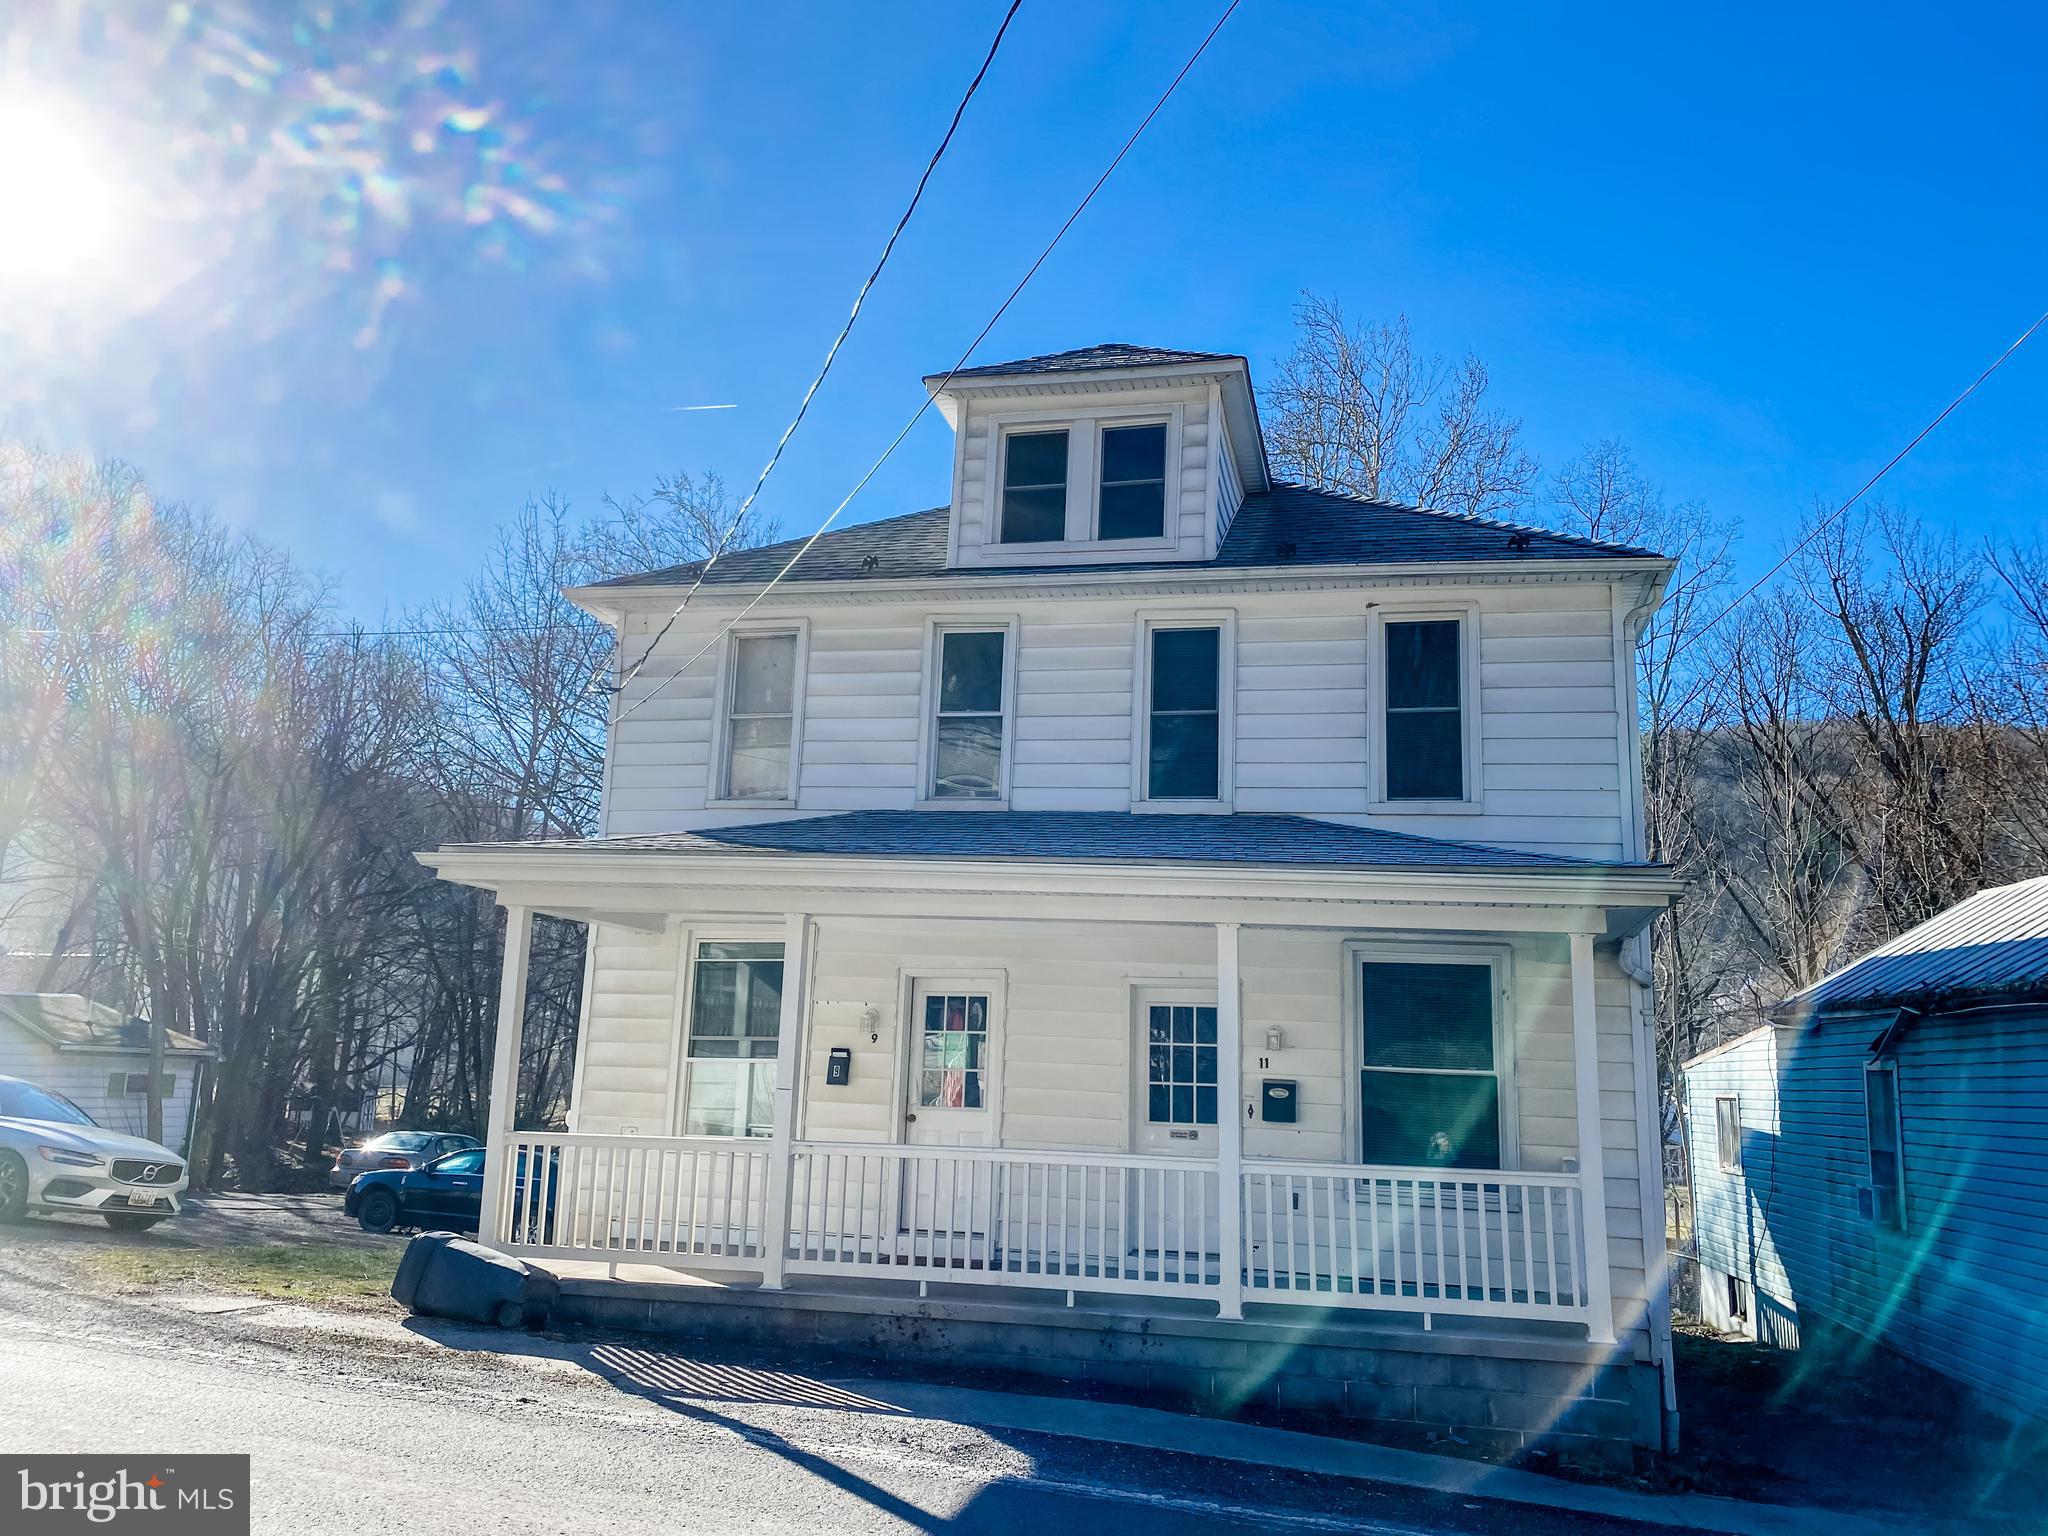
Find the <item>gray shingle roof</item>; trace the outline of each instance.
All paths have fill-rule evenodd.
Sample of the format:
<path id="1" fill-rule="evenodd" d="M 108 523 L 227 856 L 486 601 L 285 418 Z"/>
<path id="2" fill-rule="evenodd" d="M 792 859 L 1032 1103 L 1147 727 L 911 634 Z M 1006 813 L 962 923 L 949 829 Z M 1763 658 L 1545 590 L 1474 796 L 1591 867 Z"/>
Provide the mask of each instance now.
<path id="1" fill-rule="evenodd" d="M 2048 995 L 2048 876 L 1980 892 L 1844 967 L 1788 1000 L 1778 1011 L 1788 1015 L 1912 1005 L 1926 1010 L 1955 1000 Z"/>
<path id="2" fill-rule="evenodd" d="M 1022 374 L 1040 374 L 1089 371 L 1116 368 L 1157 367 L 1210 362 L 1245 362 L 1240 355 L 1145 347 L 1119 343 L 1106 343 L 1080 349 L 958 369 L 952 376 L 956 380 Z"/>
<path id="3" fill-rule="evenodd" d="M 1659 866 L 1628 865 L 1534 853 L 1278 814 L 1173 815 L 1106 812 L 922 811 L 871 810 L 693 831 L 561 842 L 487 845 L 511 850 L 547 846 L 633 853 L 828 855 L 860 857 L 1051 861 L 1155 861 L 1242 865 L 1483 872 L 1492 871 L 1585 872 L 1618 868 L 1650 870 Z"/>
<path id="4" fill-rule="evenodd" d="M 1215 561 L 1047 565 L 1013 568 L 947 567 L 948 509 L 942 507 L 825 532 L 784 577 L 784 581 L 937 580 L 1012 575 L 1053 576 L 1086 572 L 1150 571 L 1159 573 L 1276 567 L 1581 558 L 1655 558 L 1655 552 L 1500 522 L 1320 491 L 1299 485 L 1276 484 L 1271 491 L 1246 495 Z M 805 542 L 794 540 L 722 556 L 704 577 L 707 585 L 756 586 L 774 578 Z M 703 568 L 698 562 L 596 583 L 598 587 L 691 584 Z"/>
<path id="5" fill-rule="evenodd" d="M 149 1022 L 131 1017 L 109 1006 L 76 994 L 0 993 L 0 1022 L 9 1023 L 61 1049 L 120 1051 L 148 1051 Z M 213 1054 L 213 1048 L 197 1038 L 168 1027 L 164 1030 L 166 1051 L 174 1055 Z"/>

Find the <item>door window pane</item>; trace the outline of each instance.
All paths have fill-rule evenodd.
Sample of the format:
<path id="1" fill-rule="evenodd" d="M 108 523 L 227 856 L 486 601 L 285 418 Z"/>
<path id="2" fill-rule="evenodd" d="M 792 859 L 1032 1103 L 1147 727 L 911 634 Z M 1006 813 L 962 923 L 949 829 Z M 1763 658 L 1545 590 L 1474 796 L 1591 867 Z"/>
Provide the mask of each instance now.
<path id="1" fill-rule="evenodd" d="M 1157 799 L 1216 799 L 1220 781 L 1220 630 L 1215 628 L 1157 629 L 1151 633 L 1151 680 L 1146 797 Z"/>
<path id="2" fill-rule="evenodd" d="M 729 693 L 725 795 L 730 798 L 782 799 L 790 794 L 797 635 L 791 634 L 735 636 Z"/>
<path id="3" fill-rule="evenodd" d="M 1383 628 L 1385 651 L 1385 687 L 1386 795 L 1389 800 L 1465 798 L 1464 733 L 1461 702 L 1462 649 L 1460 620 L 1388 623 Z"/>
<path id="4" fill-rule="evenodd" d="M 1148 1118 L 1154 1124 L 1216 1125 L 1216 1010 L 1212 1005 L 1156 1004 L 1147 1008 L 1146 1091 Z"/>
<path id="5" fill-rule="evenodd" d="M 993 799 L 1001 795 L 1005 631 L 959 631 L 940 634 L 939 677 L 934 735 L 933 794 L 935 798 Z"/>
<path id="6" fill-rule="evenodd" d="M 916 1094 L 918 1107 L 977 1109 L 984 1107 L 989 998 L 984 994 L 934 994 L 924 997 L 916 1069 Z"/>
<path id="7" fill-rule="evenodd" d="M 1065 538 L 1068 435 L 1065 430 L 1009 434 L 1005 440 L 1000 542 L 1011 543 L 1058 541 Z"/>
<path id="8" fill-rule="evenodd" d="M 770 942 L 705 942 L 698 945 L 692 988 L 685 1135 L 766 1136 L 773 1130 L 775 1057 L 778 1048 L 783 976 L 783 946 Z"/>
<path id="9" fill-rule="evenodd" d="M 1105 540 L 1161 537 L 1164 531 L 1166 426 L 1162 423 L 1103 430 L 1098 527 L 1098 537 Z"/>
<path id="10" fill-rule="evenodd" d="M 1361 1157 L 1366 1163 L 1467 1168 L 1498 1168 L 1501 1154 L 1500 1091 L 1494 1025 L 1494 976 L 1491 966 L 1453 963 L 1365 962 L 1361 969 Z"/>

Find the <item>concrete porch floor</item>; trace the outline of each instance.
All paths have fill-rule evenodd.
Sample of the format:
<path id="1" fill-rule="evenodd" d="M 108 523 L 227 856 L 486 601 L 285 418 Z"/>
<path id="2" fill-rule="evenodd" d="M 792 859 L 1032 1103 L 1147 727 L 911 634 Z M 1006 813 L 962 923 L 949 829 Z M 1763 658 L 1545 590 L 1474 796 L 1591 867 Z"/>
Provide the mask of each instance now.
<path id="1" fill-rule="evenodd" d="M 925 1297 L 903 1282 L 792 1275 L 783 1290 L 765 1290 L 753 1275 L 711 1275 L 638 1265 L 549 1260 L 542 1264 L 562 1282 L 558 1315 L 570 1323 L 661 1335 L 779 1346 L 797 1355 L 1074 1384 L 1142 1396 L 1213 1415 L 1275 1414 L 1355 1433 L 1366 1425 L 1411 1445 L 1452 1440 L 1510 1460 L 1538 1451 L 1607 1470 L 1632 1464 L 1636 1448 L 1658 1444 L 1660 1383 L 1654 1367 L 1623 1349 L 1592 1345 L 1571 1325 L 1440 1316 L 1425 1330 L 1419 1314 L 1247 1302 L 1243 1321 L 1221 1321 L 1208 1301 L 1078 1294 L 1070 1308 L 1063 1292 L 936 1282 Z"/>

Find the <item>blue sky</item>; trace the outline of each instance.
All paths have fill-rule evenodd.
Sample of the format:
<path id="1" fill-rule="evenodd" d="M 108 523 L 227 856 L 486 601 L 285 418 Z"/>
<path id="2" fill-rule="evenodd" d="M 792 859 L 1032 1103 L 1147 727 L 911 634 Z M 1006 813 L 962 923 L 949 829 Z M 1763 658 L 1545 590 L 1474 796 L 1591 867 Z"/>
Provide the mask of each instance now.
<path id="1" fill-rule="evenodd" d="M 123 250 L 117 303 L 61 291 L 0 321 L 0 429 L 141 464 L 162 494 L 208 506 L 332 574 L 345 609 L 370 618 L 460 587 L 496 526 L 524 497 L 551 490 L 586 508 L 680 468 L 749 484 L 815 367 L 1002 13 L 1000 4 L 833 7 L 765 1 L 577 7 L 573 26 L 513 7 L 346 8 L 327 34 L 199 3 L 203 28 L 79 26 L 59 7 L 0 30 L 0 60 L 80 119 L 158 210 L 160 232 Z M 2048 304 L 2040 12 L 1978 7 L 1962 22 L 1901 8 L 1398 7 L 1250 0 L 979 355 L 985 360 L 1113 339 L 1248 353 L 1257 374 L 1285 350 L 1298 291 L 1335 293 L 1360 318 L 1407 312 L 1423 345 L 1479 355 L 1546 466 L 1617 435 L 1665 490 L 1743 520 L 1747 569 L 1760 569 L 1805 506 L 1848 493 Z M 1026 1 L 1001 58 L 764 504 L 792 535 L 814 527 L 919 402 L 918 376 L 952 361 L 1213 20 L 1219 4 Z M 2048 337 L 2038 339 L 1892 478 L 1886 495 L 1969 537 L 2038 524 L 2047 484 Z M 950 435 L 931 417 L 850 512 L 858 520 L 941 501 Z"/>

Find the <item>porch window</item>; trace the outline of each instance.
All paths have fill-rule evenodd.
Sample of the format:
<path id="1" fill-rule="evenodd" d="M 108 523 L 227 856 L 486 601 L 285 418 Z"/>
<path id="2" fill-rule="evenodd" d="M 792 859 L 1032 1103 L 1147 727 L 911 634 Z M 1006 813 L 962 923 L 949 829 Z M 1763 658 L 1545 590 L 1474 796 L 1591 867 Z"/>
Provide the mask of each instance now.
<path id="1" fill-rule="evenodd" d="M 738 800 L 784 800 L 792 794 L 792 750 L 799 636 L 792 632 L 734 635 L 726 704 L 727 718 L 723 797 Z"/>
<path id="2" fill-rule="evenodd" d="M 1872 1192 L 1872 1217 L 1878 1226 L 1893 1230 L 1904 1229 L 1903 1168 L 1896 1067 L 1892 1062 L 1872 1062 L 1865 1067 L 1866 1127 L 1869 1181 Z"/>
<path id="3" fill-rule="evenodd" d="M 1001 798 L 1004 742 L 1004 694 L 1007 630 L 940 630 L 937 641 L 938 655 L 935 718 L 933 728 L 932 796 L 936 799 L 988 800 Z"/>
<path id="4" fill-rule="evenodd" d="M 1461 679 L 1463 671 L 1461 621 L 1457 619 L 1387 622 L 1382 630 L 1385 662 L 1384 770 L 1385 800 L 1461 801 L 1466 797 L 1465 748 Z"/>
<path id="5" fill-rule="evenodd" d="M 1003 543 L 1053 542 L 1066 538 L 1068 431 L 1011 432 L 1004 439 L 1003 483 L 999 541 Z"/>
<path id="6" fill-rule="evenodd" d="M 952 1108 L 979 1109 L 983 1107 L 990 1003 L 985 994 L 933 994 L 925 996 L 918 1061 L 917 1103 L 919 1108 Z"/>
<path id="7" fill-rule="evenodd" d="M 1104 428 L 1100 440 L 1100 470 L 1097 537 L 1102 540 L 1157 539 L 1164 534 L 1167 430 L 1164 422 Z"/>
<path id="8" fill-rule="evenodd" d="M 1147 1008 L 1147 1118 L 1151 1123 L 1165 1125 L 1215 1125 L 1217 1121 L 1217 1020 L 1214 1006 L 1156 1005 Z"/>
<path id="9" fill-rule="evenodd" d="M 1216 800 L 1220 792 L 1220 670 L 1222 629 L 1212 626 L 1195 627 L 1154 627 L 1150 632 L 1150 669 L 1145 798 L 1158 800 Z"/>
<path id="10" fill-rule="evenodd" d="M 1367 961 L 1362 963 L 1361 1154 L 1367 1164 L 1463 1168 L 1498 1168 L 1501 1164 L 1501 1095 L 1493 968 L 1481 962 L 1425 963 Z"/>
<path id="11" fill-rule="evenodd" d="M 783 946 L 776 942 L 703 941 L 697 944 L 692 982 L 684 1134 L 694 1136 L 769 1136 L 773 1129 L 775 1076 L 783 979 Z"/>

